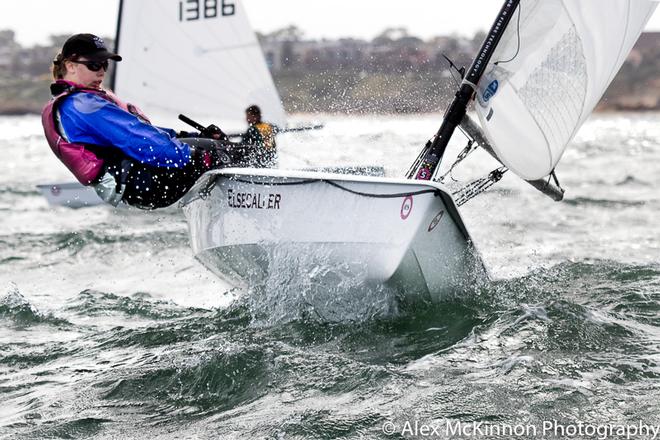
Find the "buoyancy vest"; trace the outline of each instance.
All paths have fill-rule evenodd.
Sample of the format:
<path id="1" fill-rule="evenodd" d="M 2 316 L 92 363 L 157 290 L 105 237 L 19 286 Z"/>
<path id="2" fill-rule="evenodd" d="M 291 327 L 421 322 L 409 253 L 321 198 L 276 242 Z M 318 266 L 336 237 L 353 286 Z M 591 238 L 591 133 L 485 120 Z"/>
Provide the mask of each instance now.
<path id="1" fill-rule="evenodd" d="M 83 92 L 93 94 L 109 101 L 149 123 L 148 118 L 136 107 L 122 102 L 112 94 L 102 90 L 85 87 L 68 81 L 59 80 L 51 86 L 54 96 L 46 105 L 42 112 L 42 120 L 45 136 L 52 151 L 71 172 L 82 185 L 90 185 L 96 182 L 103 172 L 104 166 L 104 160 L 91 150 L 89 145 L 67 141 L 60 132 L 55 118 L 58 107 L 65 98 L 75 93 Z"/>
<path id="2" fill-rule="evenodd" d="M 261 136 L 263 143 L 263 147 L 270 149 L 276 147 L 274 128 L 271 124 L 264 122 L 260 122 L 255 125 Z"/>

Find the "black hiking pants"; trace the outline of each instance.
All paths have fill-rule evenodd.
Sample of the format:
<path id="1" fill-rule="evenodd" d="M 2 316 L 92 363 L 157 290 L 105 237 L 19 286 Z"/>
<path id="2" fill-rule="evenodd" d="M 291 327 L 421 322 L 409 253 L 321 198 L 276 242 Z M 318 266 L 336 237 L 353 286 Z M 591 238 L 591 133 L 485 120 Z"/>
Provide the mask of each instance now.
<path id="1" fill-rule="evenodd" d="M 172 205 L 185 195 L 200 177 L 207 171 L 220 168 L 245 166 L 249 164 L 246 153 L 244 148 L 238 145 L 204 138 L 184 138 L 180 140 L 191 146 L 191 160 L 182 168 L 169 168 L 149 166 L 130 159 L 118 161 L 107 166 L 107 171 L 114 175 L 119 186 L 126 185 L 121 200 L 130 205 L 143 209 L 154 209 L 166 207 Z"/>

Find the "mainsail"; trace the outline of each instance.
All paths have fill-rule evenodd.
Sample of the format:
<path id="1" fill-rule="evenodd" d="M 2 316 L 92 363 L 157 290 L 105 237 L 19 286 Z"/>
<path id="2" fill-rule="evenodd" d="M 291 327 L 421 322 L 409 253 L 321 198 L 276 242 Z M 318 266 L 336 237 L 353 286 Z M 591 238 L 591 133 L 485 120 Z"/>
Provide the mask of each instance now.
<path id="1" fill-rule="evenodd" d="M 551 173 L 560 159 L 567 145 L 595 107 L 625 60 L 657 5 L 657 0 L 522 0 L 487 68 L 478 85 L 476 109 L 483 129 L 498 157 L 508 168 L 526 180 L 540 179 Z"/>
<path id="2" fill-rule="evenodd" d="M 157 125 L 163 120 L 172 121 L 180 112 L 205 124 L 212 122 L 234 130 L 244 125 L 244 111 L 250 104 L 260 105 L 265 119 L 281 127 L 285 126 L 285 114 L 256 37 L 250 26 L 244 9 L 239 0 L 121 0 L 117 35 L 118 51 L 125 60 L 117 65 L 113 87 L 122 98 L 141 107 Z"/>

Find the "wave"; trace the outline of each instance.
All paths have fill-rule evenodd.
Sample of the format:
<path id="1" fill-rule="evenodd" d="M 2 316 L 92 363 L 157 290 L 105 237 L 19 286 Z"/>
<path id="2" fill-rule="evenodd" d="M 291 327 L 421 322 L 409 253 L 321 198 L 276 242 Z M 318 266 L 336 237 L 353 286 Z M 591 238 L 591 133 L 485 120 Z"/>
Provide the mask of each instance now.
<path id="1" fill-rule="evenodd" d="M 170 231 L 144 232 L 145 231 L 135 232 L 118 231 L 111 229 L 106 229 L 101 226 L 96 230 L 83 230 L 75 232 L 53 234 L 48 237 L 48 240 L 54 248 L 54 251 L 66 250 L 72 256 L 76 255 L 84 249 L 89 246 L 121 244 L 127 243 L 134 244 L 146 243 L 147 244 L 162 243 L 183 245 L 188 240 L 183 232 L 177 234 Z"/>
<path id="2" fill-rule="evenodd" d="M 510 374 L 512 370 L 521 369 L 531 374 L 543 375 L 543 363 L 556 364 L 556 358 L 567 360 L 562 364 L 555 366 L 559 375 L 569 375 L 587 365 L 608 369 L 608 380 L 613 380 L 618 373 L 630 380 L 638 380 L 660 375 L 660 364 L 648 361 L 648 353 L 660 350 L 660 341 L 655 330 L 660 323 L 657 312 L 660 308 L 660 268 L 653 266 L 636 266 L 603 260 L 586 262 L 566 262 L 553 267 L 540 269 L 522 277 L 495 281 L 478 296 L 467 301 L 472 317 L 478 317 L 468 336 L 445 349 L 431 354 L 435 363 L 442 365 L 471 362 L 481 376 L 490 377 Z"/>
<path id="3" fill-rule="evenodd" d="M 609 208 L 617 208 L 622 209 L 634 207 L 640 207 L 645 206 L 647 202 L 643 201 L 619 200 L 600 199 L 584 197 L 573 198 L 565 199 L 564 202 L 569 205 L 576 206 L 591 206 Z"/>
<path id="4" fill-rule="evenodd" d="M 188 240 L 184 231 L 162 231 L 148 232 L 131 230 L 104 225 L 100 225 L 95 229 L 85 229 L 73 232 L 62 232 L 41 234 L 21 233 L 8 236 L 0 237 L 0 242 L 5 250 L 15 254 L 1 258 L 24 258 L 14 255 L 20 251 L 34 250 L 39 252 L 40 258 L 36 260 L 35 265 L 40 267 L 50 260 L 54 262 L 63 261 L 67 258 L 78 256 L 85 252 L 93 253 L 94 257 L 109 254 L 117 251 L 116 246 L 130 245 L 128 249 L 133 249 L 140 245 L 147 247 L 159 246 L 163 249 L 168 249 L 173 247 L 182 248 L 188 246 Z"/>
<path id="5" fill-rule="evenodd" d="M 108 315 L 118 313 L 128 317 L 140 317 L 147 318 L 151 320 L 161 320 L 177 318 L 190 313 L 192 311 L 181 308 L 170 302 L 158 301 L 151 300 L 149 294 L 139 292 L 132 295 L 132 297 L 122 296 L 111 293 L 99 291 L 91 289 L 86 289 L 78 294 L 74 299 L 68 301 L 65 311 L 74 312 L 81 315 L 88 316 Z"/>
<path id="6" fill-rule="evenodd" d="M 41 439 L 46 438 L 60 438 L 64 439 L 79 438 L 90 438 L 101 433 L 107 424 L 113 423 L 113 419 L 90 417 L 80 417 L 73 420 L 68 420 L 64 422 L 57 421 L 47 426 L 40 427 L 31 431 L 25 438 Z"/>
<path id="7" fill-rule="evenodd" d="M 164 411 L 171 414 L 185 408 L 198 414 L 226 410 L 253 401 L 266 393 L 269 386 L 271 355 L 259 345 L 217 344 L 212 344 L 191 356 L 180 353 L 172 354 L 147 367 L 124 371 L 95 384 L 95 388 L 102 388 L 101 399 L 125 405 L 145 404 L 149 405 L 156 404 Z"/>
<path id="8" fill-rule="evenodd" d="M 41 194 L 37 188 L 33 186 L 28 186 L 24 184 L 18 184 L 16 185 L 0 185 L 0 197 L 9 196 L 27 197 L 38 196 Z"/>
<path id="9" fill-rule="evenodd" d="M 619 182 L 615 183 L 616 186 L 629 186 L 627 185 L 636 186 L 652 186 L 652 184 L 639 178 L 640 177 L 629 175 L 627 175 L 624 179 Z"/>
<path id="10" fill-rule="evenodd" d="M 57 326 L 70 326 L 71 324 L 67 320 L 56 317 L 50 313 L 46 314 L 42 313 L 27 300 L 20 292 L 18 288 L 14 283 L 10 283 L 4 296 L 0 298 L 0 319 L 8 320 L 16 325 L 24 327 L 39 324 L 45 324 Z"/>
<path id="11" fill-rule="evenodd" d="M 212 337 L 224 333 L 232 334 L 246 332 L 252 321 L 252 317 L 247 308 L 237 303 L 232 305 L 226 309 L 221 309 L 215 312 L 201 309 L 183 309 L 179 311 L 180 316 L 165 321 L 137 328 L 128 329 L 120 328 L 114 329 L 98 338 L 97 344 L 105 348 L 118 347 L 144 347 L 148 348 L 168 346 L 184 342 L 188 342 Z"/>
<path id="12" fill-rule="evenodd" d="M 408 413 L 411 409 L 432 412 L 441 404 L 445 412 L 464 419 L 509 421 L 509 404 L 525 392 L 525 405 L 538 409 L 553 399 L 554 408 L 574 408 L 592 389 L 607 390 L 608 398 L 622 386 L 660 378 L 660 366 L 648 353 L 657 352 L 660 345 L 652 315 L 660 306 L 660 266 L 629 265 L 606 260 L 564 262 L 514 278 L 494 280 L 468 295 L 456 291 L 456 296 L 439 303 L 399 301 L 395 314 L 377 314 L 368 319 L 351 321 L 323 320 L 309 314 L 294 314 L 290 320 L 264 321 L 263 310 L 253 310 L 254 302 L 244 295 L 227 308 L 215 311 L 179 308 L 138 294 L 125 302 L 113 294 L 86 290 L 66 305 L 65 311 L 94 316 L 110 311 L 153 321 L 133 328 L 119 327 L 69 343 L 75 372 L 93 362 L 96 367 L 76 382 L 76 392 L 99 420 L 84 436 L 107 435 L 117 427 L 104 422 L 130 412 L 132 423 L 152 434 L 183 425 L 216 428 L 211 420 L 222 421 L 221 434 L 250 417 L 249 424 L 260 432 L 277 430 L 295 436 L 316 432 L 320 438 L 367 433 L 388 414 Z M 38 432 L 64 432 L 86 418 L 72 410 L 77 405 L 65 402 L 55 431 Z M 50 370 L 62 374 L 64 360 Z M 352 414 L 342 411 L 342 406 L 360 409 Z M 273 404 L 284 410 L 276 415 L 272 413 Z M 328 401 L 339 406 L 328 412 Z M 484 406 L 483 393 L 488 393 L 489 403 Z M 98 362 L 99 356 L 110 361 L 107 365 Z"/>

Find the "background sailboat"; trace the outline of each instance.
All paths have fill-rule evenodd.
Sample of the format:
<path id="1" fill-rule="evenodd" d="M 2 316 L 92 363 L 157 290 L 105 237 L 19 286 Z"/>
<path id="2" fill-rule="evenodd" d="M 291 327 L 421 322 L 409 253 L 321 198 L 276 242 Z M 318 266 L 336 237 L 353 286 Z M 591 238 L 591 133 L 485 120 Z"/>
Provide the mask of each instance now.
<path id="1" fill-rule="evenodd" d="M 253 103 L 261 107 L 264 119 L 280 127 L 286 127 L 285 113 L 255 34 L 250 26 L 241 1 L 188 2 L 177 0 L 121 0 L 117 36 L 117 49 L 125 61 L 117 64 L 111 87 L 127 102 L 134 102 L 158 125 L 174 126 L 180 112 L 205 125 L 214 123 L 228 132 L 245 129 L 245 109 Z"/>

